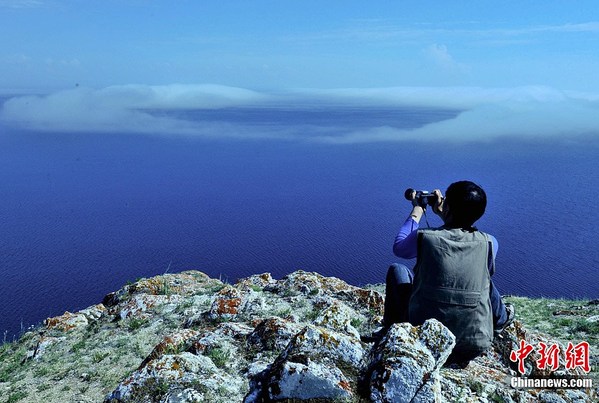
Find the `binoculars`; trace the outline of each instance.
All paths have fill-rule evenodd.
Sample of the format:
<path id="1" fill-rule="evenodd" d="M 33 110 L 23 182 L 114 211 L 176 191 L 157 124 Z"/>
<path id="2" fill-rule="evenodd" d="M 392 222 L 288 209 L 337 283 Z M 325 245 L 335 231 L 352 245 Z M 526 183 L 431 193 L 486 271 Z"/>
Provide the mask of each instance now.
<path id="1" fill-rule="evenodd" d="M 426 208 L 427 204 L 433 206 L 437 198 L 437 196 L 431 192 L 424 190 L 415 190 L 411 188 L 407 188 L 404 194 L 405 198 L 410 201 L 416 200 L 416 203 L 421 207 Z"/>

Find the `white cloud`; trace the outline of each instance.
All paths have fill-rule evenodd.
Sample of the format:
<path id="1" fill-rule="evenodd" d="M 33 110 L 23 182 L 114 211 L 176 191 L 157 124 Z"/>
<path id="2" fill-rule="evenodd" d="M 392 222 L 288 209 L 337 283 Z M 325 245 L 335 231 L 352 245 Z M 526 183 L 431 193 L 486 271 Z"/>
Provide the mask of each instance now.
<path id="1" fill-rule="evenodd" d="M 416 140 L 427 141 L 480 141 L 508 136 L 529 137 L 562 137 L 599 134 L 599 95 L 559 91 L 550 87 L 488 88 L 463 87 L 443 88 L 401 87 L 391 88 L 316 90 L 307 89 L 275 94 L 263 93 L 237 88 L 212 85 L 179 85 L 159 86 L 127 85 L 100 89 L 78 88 L 43 96 L 17 96 L 6 101 L 0 111 L 0 123 L 6 126 L 39 131 L 99 132 L 228 137 L 291 139 L 343 143 Z M 443 120 L 408 129 L 372 119 L 365 124 L 358 125 L 349 118 L 329 122 L 302 120 L 301 113 L 323 107 L 359 110 L 366 108 L 415 108 L 453 110 L 457 112 Z M 259 108 L 263 117 L 282 109 L 291 113 L 290 117 L 268 125 L 255 125 L 242 119 L 233 120 L 201 119 L 197 113 L 191 117 L 183 111 L 217 110 L 221 108 L 248 108 Z"/>
<path id="2" fill-rule="evenodd" d="M 399 24 L 392 20 L 375 20 L 354 20 L 352 25 L 343 29 L 330 30 L 298 35 L 291 35 L 283 38 L 290 42 L 323 41 L 353 41 L 378 44 L 385 43 L 397 45 L 420 45 L 443 38 L 454 40 L 460 38 L 468 43 L 486 43 L 505 46 L 520 45 L 526 45 L 539 40 L 539 34 L 546 34 L 557 33 L 562 34 L 585 33 L 594 34 L 599 32 L 599 21 L 591 21 L 580 23 L 533 25 L 517 25 L 507 26 L 500 24 L 496 25 L 480 22 L 447 22 L 443 24 Z"/>
<path id="3" fill-rule="evenodd" d="M 572 24 L 567 24 L 559 25 L 531 27 L 530 31 L 536 32 L 540 31 L 555 32 L 588 32 L 595 33 L 599 32 L 599 22 L 591 22 Z"/>
<path id="4" fill-rule="evenodd" d="M 448 53 L 446 45 L 433 44 L 426 48 L 424 52 L 440 64 L 453 64 L 455 63 L 452 56 Z"/>
<path id="5" fill-rule="evenodd" d="M 423 50 L 423 54 L 439 68 L 444 71 L 450 73 L 462 73 L 467 71 L 468 69 L 466 65 L 457 62 L 449 52 L 446 45 L 434 44 L 429 46 Z"/>
<path id="6" fill-rule="evenodd" d="M 171 133 L 210 135 L 214 125 L 210 125 L 162 116 L 155 116 L 146 110 L 192 109 L 215 108 L 243 105 L 263 98 L 262 94 L 244 89 L 211 85 L 186 86 L 182 85 L 159 86 L 127 85 L 109 87 L 102 89 L 79 88 L 59 92 L 45 96 L 28 96 L 14 97 L 5 102 L 0 112 L 0 121 L 13 126 L 43 131 L 96 132 L 106 132 Z"/>
<path id="7" fill-rule="evenodd" d="M 481 105 L 461 113 L 455 118 L 429 124 L 413 130 L 400 130 L 387 127 L 374 128 L 366 132 L 355 132 L 341 138 L 322 138 L 325 142 L 344 143 L 383 141 L 419 140 L 424 141 L 479 141 L 492 140 L 503 137 L 526 138 L 555 138 L 590 134 L 599 135 L 599 123 L 596 117 L 599 110 L 599 104 L 582 101 L 573 101 L 567 102 L 549 102 L 545 103 L 512 101 Z"/>

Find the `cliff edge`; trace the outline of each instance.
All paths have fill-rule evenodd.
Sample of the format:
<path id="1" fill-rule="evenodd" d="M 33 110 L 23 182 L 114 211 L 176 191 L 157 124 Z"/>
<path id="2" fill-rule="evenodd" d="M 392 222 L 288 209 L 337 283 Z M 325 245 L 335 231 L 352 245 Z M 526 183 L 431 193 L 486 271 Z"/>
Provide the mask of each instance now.
<path id="1" fill-rule="evenodd" d="M 455 343 L 452 333 L 435 319 L 416 328 L 406 323 L 394 325 L 379 344 L 368 344 L 360 341 L 360 334 L 367 334 L 378 328 L 382 319 L 384 295 L 380 287 L 356 287 L 336 278 L 298 270 L 277 281 L 267 273 L 244 278 L 231 286 L 196 270 L 139 280 L 107 295 L 101 303 L 78 312 L 47 319 L 42 326 L 26 333 L 17 341 L 0 346 L 0 402 L 252 402 L 275 401 L 350 402 L 372 401 L 383 402 L 592 402 L 597 401 L 597 373 L 599 326 L 599 301 L 572 301 L 507 297 L 516 307 L 516 321 L 495 340 L 492 348 L 463 368 L 443 365 Z M 594 381 L 594 386 L 572 388 L 514 387 L 512 379 L 518 376 L 518 361 L 510 360 L 510 354 L 521 346 L 522 340 L 535 348 L 542 344 L 556 347 L 562 354 L 543 369 L 536 350 L 521 361 L 525 378 L 536 379 Z M 586 373 L 582 365 L 568 365 L 563 354 L 569 346 L 582 341 L 589 343 L 590 372 Z"/>

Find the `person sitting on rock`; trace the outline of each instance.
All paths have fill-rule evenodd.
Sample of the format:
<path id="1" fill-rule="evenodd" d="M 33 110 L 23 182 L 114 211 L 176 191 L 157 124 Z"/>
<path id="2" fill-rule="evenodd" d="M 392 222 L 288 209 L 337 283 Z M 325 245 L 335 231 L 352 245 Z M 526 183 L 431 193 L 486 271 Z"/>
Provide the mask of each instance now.
<path id="1" fill-rule="evenodd" d="M 427 208 L 412 195 L 412 210 L 395 239 L 393 250 L 396 256 L 406 259 L 417 258 L 413 272 L 403 264 L 393 264 L 389 267 L 386 278 L 386 292 L 383 329 L 364 341 L 375 341 L 383 336 L 393 323 L 409 322 L 414 325 L 421 325 L 426 319 L 435 318 L 449 328 L 456 337 L 456 344 L 448 362 L 466 362 L 480 354 L 491 345 L 494 335 L 499 335 L 514 319 L 514 307 L 510 304 L 504 304 L 498 291 L 491 279 L 495 269 L 495 258 L 498 248 L 497 240 L 492 236 L 477 230 L 473 225 L 484 213 L 487 202 L 485 192 L 481 187 L 470 181 L 458 181 L 448 187 L 444 198 L 439 190 L 434 190 L 432 209 L 444 222 L 443 226 L 436 228 L 419 229 L 419 222 Z"/>

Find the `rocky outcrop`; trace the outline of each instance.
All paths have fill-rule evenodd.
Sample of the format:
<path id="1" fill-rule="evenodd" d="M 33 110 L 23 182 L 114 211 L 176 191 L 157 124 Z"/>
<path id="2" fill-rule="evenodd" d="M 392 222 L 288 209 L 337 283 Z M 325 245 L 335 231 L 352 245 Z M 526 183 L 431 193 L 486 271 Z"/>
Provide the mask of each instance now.
<path id="1" fill-rule="evenodd" d="M 106 296 L 103 303 L 79 312 L 48 319 L 43 326 L 23 336 L 19 362 L 23 380 L 35 373 L 38 382 L 57 377 L 55 361 L 62 357 L 75 363 L 62 373 L 60 390 L 51 381 L 46 389 L 27 392 L 36 401 L 179 402 L 347 401 L 404 402 L 513 402 L 544 401 L 587 402 L 596 401 L 596 390 L 586 388 L 571 389 L 513 388 L 509 380 L 517 375 L 517 364 L 510 360 L 510 354 L 523 338 L 531 344 L 558 342 L 545 335 L 529 331 L 519 320 L 495 340 L 493 347 L 464 367 L 444 365 L 455 343 L 454 335 L 434 318 L 417 327 L 406 323 L 393 325 L 377 344 L 360 341 L 360 334 L 370 333 L 381 325 L 384 296 L 376 289 L 355 287 L 336 278 L 298 271 L 276 281 L 268 273 L 252 276 L 230 285 L 197 272 L 189 271 L 140 280 Z M 537 355 L 532 354 L 523 361 L 529 377 L 580 378 L 588 375 L 579 369 L 565 370 L 563 361 L 559 371 L 539 371 L 536 365 Z M 0 396 L 5 382 L 0 377 Z"/>
<path id="2" fill-rule="evenodd" d="M 442 400 L 439 370 L 449 356 L 455 344 L 455 337 L 448 329 L 435 319 L 427 320 L 422 326 L 416 328 L 407 323 L 393 325 L 379 344 L 372 349 L 369 372 L 370 397 L 373 402 L 433 402 Z"/>

